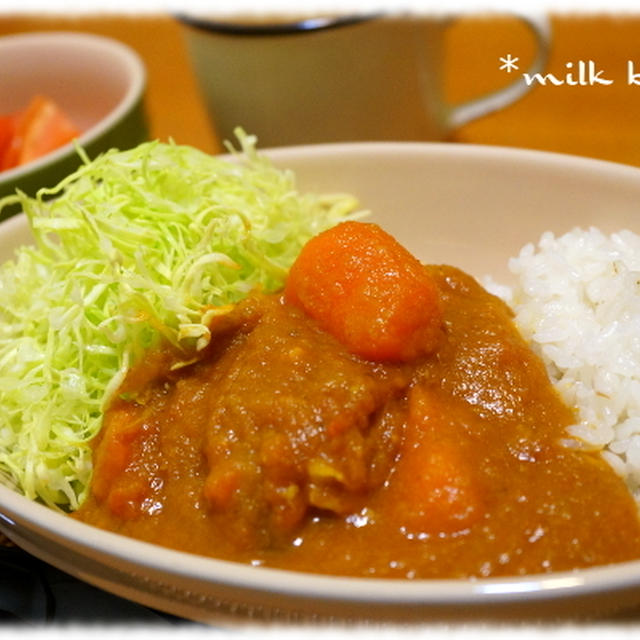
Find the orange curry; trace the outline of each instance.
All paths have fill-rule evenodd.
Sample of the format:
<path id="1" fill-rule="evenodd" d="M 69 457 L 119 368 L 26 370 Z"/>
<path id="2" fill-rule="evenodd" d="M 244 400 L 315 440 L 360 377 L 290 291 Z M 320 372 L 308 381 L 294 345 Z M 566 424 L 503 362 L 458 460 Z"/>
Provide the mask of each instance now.
<path id="1" fill-rule="evenodd" d="M 375 224 L 346 222 L 310 240 L 294 265 L 283 293 L 252 295 L 212 322 L 210 345 L 199 353 L 186 354 L 166 346 L 150 352 L 131 372 L 105 416 L 104 429 L 95 444 L 95 467 L 91 495 L 75 516 L 91 524 L 168 547 L 244 563 L 340 575 L 417 578 L 517 575 L 624 561 L 640 556 L 640 526 L 635 502 L 623 482 L 598 455 L 562 445 L 573 416 L 553 391 L 543 366 L 514 328 L 509 308 L 462 271 L 448 266 L 423 266 Z"/>

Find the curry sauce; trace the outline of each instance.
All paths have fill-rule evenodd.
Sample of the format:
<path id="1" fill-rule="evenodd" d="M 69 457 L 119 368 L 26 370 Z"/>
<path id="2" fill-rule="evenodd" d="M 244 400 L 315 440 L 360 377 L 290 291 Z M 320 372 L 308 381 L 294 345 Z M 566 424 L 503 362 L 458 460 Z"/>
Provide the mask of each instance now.
<path id="1" fill-rule="evenodd" d="M 640 557 L 640 528 L 636 504 L 622 481 L 598 455 L 567 445 L 565 429 L 573 420 L 572 412 L 556 396 L 541 362 L 515 330 L 509 308 L 462 271 L 448 266 L 423 266 L 436 287 L 441 318 L 437 339 L 427 351 L 406 359 L 371 360 L 358 355 L 282 294 L 253 294 L 211 325 L 210 345 L 191 360 L 167 347 L 151 352 L 133 369 L 106 414 L 103 430 L 95 444 L 95 467 L 91 496 L 73 516 L 103 528 L 172 548 L 245 563 L 327 574 L 403 578 L 452 578 L 517 575 L 562 570 L 623 561 Z"/>

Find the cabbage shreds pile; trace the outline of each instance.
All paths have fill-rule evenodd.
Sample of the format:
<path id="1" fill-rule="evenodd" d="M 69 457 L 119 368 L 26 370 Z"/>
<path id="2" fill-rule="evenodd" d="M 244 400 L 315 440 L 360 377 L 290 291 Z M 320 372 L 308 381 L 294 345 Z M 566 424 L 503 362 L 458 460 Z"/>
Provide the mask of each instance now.
<path id="1" fill-rule="evenodd" d="M 268 292 L 282 287 L 287 271 L 303 244 L 313 235 L 345 218 L 357 216 L 352 196 L 318 196 L 298 193 L 292 173 L 277 169 L 255 150 L 255 139 L 240 133 L 241 151 L 233 150 L 234 160 L 211 156 L 190 147 L 153 142 L 122 152 L 113 150 L 90 162 L 85 156 L 83 166 L 52 190 L 41 190 L 34 199 L 19 193 L 0 202 L 0 206 L 18 201 L 29 219 L 36 246 L 18 248 L 14 259 L 0 267 L 0 480 L 49 505 L 74 510 L 86 497 L 91 474 L 91 440 L 100 429 L 103 409 L 135 360 L 161 337 L 188 348 L 202 348 L 208 341 L 207 323 L 216 310 L 240 299 L 255 287 Z"/>

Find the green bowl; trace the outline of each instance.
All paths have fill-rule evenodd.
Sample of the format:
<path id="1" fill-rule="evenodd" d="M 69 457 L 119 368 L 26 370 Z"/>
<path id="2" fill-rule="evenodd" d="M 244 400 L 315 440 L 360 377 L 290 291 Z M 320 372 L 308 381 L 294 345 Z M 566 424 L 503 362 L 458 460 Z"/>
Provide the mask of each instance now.
<path id="1" fill-rule="evenodd" d="M 48 96 L 56 102 L 82 132 L 76 142 L 92 158 L 111 148 L 128 149 L 148 139 L 148 130 L 143 101 L 146 85 L 146 72 L 143 62 L 133 50 L 116 40 L 81 32 L 43 32 L 11 35 L 0 38 L 0 77 L 3 81 L 0 96 L 0 114 L 11 113 L 22 108 L 37 94 Z M 0 198 L 20 190 L 31 196 L 43 187 L 52 187 L 82 164 L 74 143 L 69 143 L 36 160 L 22 166 L 0 172 Z M 9 205 L 0 210 L 0 220 L 17 213 L 20 207 Z"/>

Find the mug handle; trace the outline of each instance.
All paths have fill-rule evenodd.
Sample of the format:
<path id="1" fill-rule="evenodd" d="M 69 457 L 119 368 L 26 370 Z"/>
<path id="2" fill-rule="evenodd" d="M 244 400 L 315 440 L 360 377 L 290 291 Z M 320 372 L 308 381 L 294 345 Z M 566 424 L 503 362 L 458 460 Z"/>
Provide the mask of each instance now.
<path id="1" fill-rule="evenodd" d="M 457 128 L 473 120 L 503 108 L 514 102 L 528 92 L 531 88 L 526 82 L 522 74 L 520 78 L 503 88 L 492 92 L 482 97 L 470 100 L 457 105 L 450 106 L 445 114 L 445 120 L 447 129 Z M 537 53 L 527 73 L 531 75 L 542 71 L 548 59 L 549 51 L 551 28 L 549 19 L 543 15 L 538 16 L 525 14 L 516 14 L 531 30 L 536 40 Z"/>

